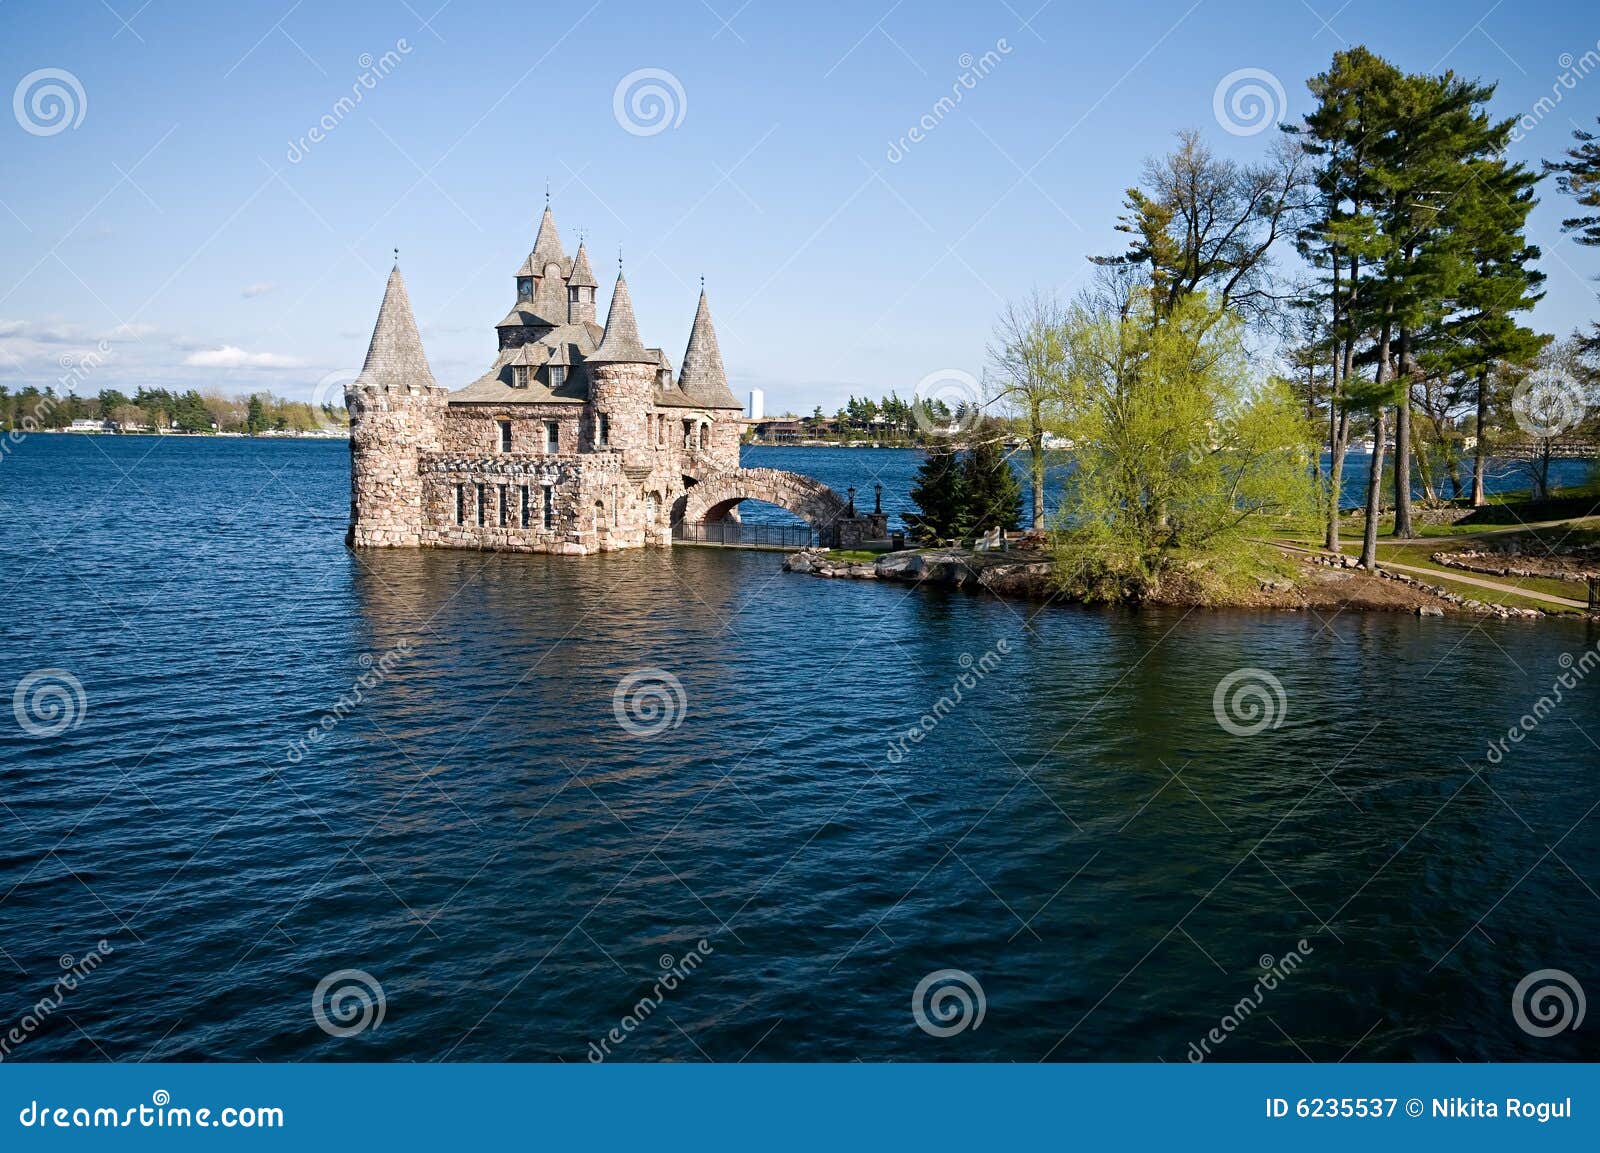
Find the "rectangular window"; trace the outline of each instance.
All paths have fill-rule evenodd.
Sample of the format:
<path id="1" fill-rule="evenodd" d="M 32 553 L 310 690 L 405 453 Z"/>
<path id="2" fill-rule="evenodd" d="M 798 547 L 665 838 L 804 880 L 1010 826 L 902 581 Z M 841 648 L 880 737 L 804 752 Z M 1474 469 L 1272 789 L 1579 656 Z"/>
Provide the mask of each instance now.
<path id="1" fill-rule="evenodd" d="M 458 524 L 464 524 L 465 520 L 465 485 L 458 483 L 456 486 L 456 518 Z"/>
<path id="2" fill-rule="evenodd" d="M 683 437 L 683 447 L 691 450 L 694 446 L 694 422 L 689 420 L 682 421 Z"/>
<path id="3" fill-rule="evenodd" d="M 609 415 L 601 412 L 597 417 L 597 430 L 596 434 L 597 446 L 603 448 L 608 447 L 609 437 Z"/>
<path id="4" fill-rule="evenodd" d="M 520 499 L 520 521 L 522 529 L 527 529 L 530 525 L 530 495 L 529 486 L 525 484 L 521 486 Z"/>
<path id="5" fill-rule="evenodd" d="M 612 523 L 614 527 L 620 525 L 620 502 L 618 498 L 618 490 L 614 485 L 611 490 L 611 499 Z"/>
<path id="6" fill-rule="evenodd" d="M 508 419 L 501 419 L 496 421 L 500 451 L 509 453 L 512 449 L 512 422 Z"/>
<path id="7" fill-rule="evenodd" d="M 543 488 L 543 527 L 548 530 L 553 528 L 555 519 L 554 512 L 553 487 L 546 484 Z"/>
<path id="8" fill-rule="evenodd" d="M 548 368 L 550 388 L 554 390 L 561 388 L 565 382 L 567 369 L 566 366 L 556 365 L 552 365 Z"/>
<path id="9" fill-rule="evenodd" d="M 485 485 L 480 481 L 476 486 L 477 524 L 482 527 L 486 522 L 485 493 Z"/>
<path id="10" fill-rule="evenodd" d="M 552 454 L 559 452 L 559 423 L 554 421 L 546 421 L 544 425 L 546 446 L 545 451 Z"/>
<path id="11" fill-rule="evenodd" d="M 500 527 L 505 527 L 508 523 L 508 486 L 501 483 L 498 488 L 499 522 Z"/>
<path id="12" fill-rule="evenodd" d="M 664 446 L 665 442 L 666 420 L 658 416 L 656 430 L 656 444 Z"/>

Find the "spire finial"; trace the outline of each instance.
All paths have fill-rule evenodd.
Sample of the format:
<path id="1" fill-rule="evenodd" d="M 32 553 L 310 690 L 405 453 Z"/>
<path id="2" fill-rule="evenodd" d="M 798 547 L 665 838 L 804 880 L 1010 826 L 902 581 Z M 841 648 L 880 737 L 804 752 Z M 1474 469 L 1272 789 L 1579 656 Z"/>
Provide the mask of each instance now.
<path id="1" fill-rule="evenodd" d="M 545 197 L 546 207 L 549 208 L 551 196 L 550 189 L 550 184 L 547 176 L 545 183 Z"/>
<path id="2" fill-rule="evenodd" d="M 398 263 L 398 247 L 396 246 L 393 250 L 395 263 Z"/>
<path id="3" fill-rule="evenodd" d="M 703 274 L 699 276 L 701 292 L 704 293 L 705 285 L 705 277 Z"/>

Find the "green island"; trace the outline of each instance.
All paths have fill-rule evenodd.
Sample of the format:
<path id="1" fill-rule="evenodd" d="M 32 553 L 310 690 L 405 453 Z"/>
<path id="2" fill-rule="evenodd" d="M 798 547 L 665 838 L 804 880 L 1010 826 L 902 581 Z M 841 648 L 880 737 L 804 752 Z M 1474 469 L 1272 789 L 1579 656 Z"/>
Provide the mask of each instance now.
<path id="1" fill-rule="evenodd" d="M 1600 323 L 1561 338 L 1532 330 L 1522 320 L 1543 294 L 1540 250 L 1524 234 L 1543 181 L 1579 208 L 1563 227 L 1579 245 L 1600 245 L 1600 138 L 1579 128 L 1571 148 L 1536 171 L 1505 156 L 1516 124 L 1486 111 L 1495 86 L 1453 74 L 1409 74 L 1363 47 L 1350 48 L 1307 83 L 1315 105 L 1254 165 L 1221 157 L 1193 132 L 1147 163 L 1116 227 L 1129 238 L 1125 249 L 1093 258 L 1092 282 L 1067 301 L 1040 289 L 1006 305 L 995 326 L 982 388 L 909 406 L 925 447 L 907 520 L 910 550 L 800 554 L 789 567 L 823 575 L 917 580 L 1073 601 L 1334 610 L 1353 608 L 1513 616 L 1593 612 L 1600 561 L 1600 490 L 1592 476 L 1600 428 Z M 910 434 L 897 397 L 876 406 L 853 399 L 827 432 Z M 1344 497 L 1350 457 L 1364 457 L 1360 508 Z M 1490 472 L 1524 483 L 1517 491 L 1486 493 Z M 1061 496 L 1047 507 L 1046 470 L 1059 470 Z M 1298 255 L 1293 275 L 1276 256 Z M 1023 480 L 1032 491 L 1025 527 Z"/>

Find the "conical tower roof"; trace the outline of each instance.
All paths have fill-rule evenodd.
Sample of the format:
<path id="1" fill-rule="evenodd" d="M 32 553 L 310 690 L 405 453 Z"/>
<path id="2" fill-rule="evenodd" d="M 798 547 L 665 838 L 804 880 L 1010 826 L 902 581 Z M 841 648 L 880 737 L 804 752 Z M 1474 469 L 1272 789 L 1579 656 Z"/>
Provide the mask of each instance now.
<path id="1" fill-rule="evenodd" d="M 572 269 L 567 281 L 568 287 L 599 287 L 593 273 L 587 255 L 584 243 L 580 241 L 576 254 Z"/>
<path id="2" fill-rule="evenodd" d="M 401 272 L 396 263 L 389 276 L 384 297 L 358 382 L 391 389 L 437 387 L 427 361 Z"/>
<path id="3" fill-rule="evenodd" d="M 679 379 L 679 389 L 696 404 L 708 408 L 741 408 L 728 386 L 706 295 L 702 288 Z"/>
<path id="4" fill-rule="evenodd" d="M 653 364 L 657 361 L 643 346 L 640 339 L 625 278 L 619 269 L 609 309 L 603 337 L 595 351 L 586 358 L 589 363 L 638 363 Z"/>
<path id="5" fill-rule="evenodd" d="M 542 276 L 546 265 L 553 262 L 565 268 L 567 263 L 559 233 L 548 202 L 544 209 L 533 249 L 518 272 L 517 276 Z"/>

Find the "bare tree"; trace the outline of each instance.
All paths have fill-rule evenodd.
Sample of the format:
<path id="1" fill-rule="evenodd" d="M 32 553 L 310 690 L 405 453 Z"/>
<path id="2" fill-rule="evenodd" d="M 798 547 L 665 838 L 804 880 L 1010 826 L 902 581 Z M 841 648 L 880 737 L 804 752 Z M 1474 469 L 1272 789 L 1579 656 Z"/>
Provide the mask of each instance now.
<path id="1" fill-rule="evenodd" d="M 1045 450 L 1044 439 L 1049 411 L 1064 382 L 1067 358 L 1065 335 L 1066 310 L 1053 293 L 1035 288 L 1023 300 L 1008 302 L 1001 314 L 988 352 L 991 368 L 1001 387 L 995 399 L 1021 422 L 1028 451 L 1031 486 L 1031 528 L 1043 532 L 1046 523 L 1044 495 Z"/>

